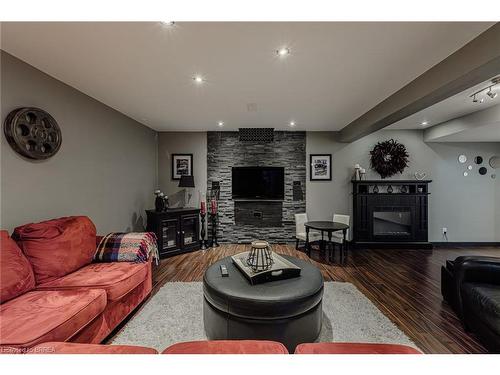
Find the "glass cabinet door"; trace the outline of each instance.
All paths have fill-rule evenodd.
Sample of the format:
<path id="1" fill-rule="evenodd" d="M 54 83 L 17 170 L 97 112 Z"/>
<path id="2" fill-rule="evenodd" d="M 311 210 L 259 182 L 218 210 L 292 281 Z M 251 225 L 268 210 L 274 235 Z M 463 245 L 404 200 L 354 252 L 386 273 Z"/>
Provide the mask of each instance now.
<path id="1" fill-rule="evenodd" d="M 183 246 L 187 246 L 197 244 L 198 240 L 199 240 L 198 235 L 198 217 L 194 215 L 187 216 L 183 216 L 181 223 L 181 232 L 182 234 L 181 239 Z"/>
<path id="2" fill-rule="evenodd" d="M 174 250 L 179 247 L 179 227 L 177 218 L 170 220 L 164 220 L 162 223 L 162 251 Z"/>

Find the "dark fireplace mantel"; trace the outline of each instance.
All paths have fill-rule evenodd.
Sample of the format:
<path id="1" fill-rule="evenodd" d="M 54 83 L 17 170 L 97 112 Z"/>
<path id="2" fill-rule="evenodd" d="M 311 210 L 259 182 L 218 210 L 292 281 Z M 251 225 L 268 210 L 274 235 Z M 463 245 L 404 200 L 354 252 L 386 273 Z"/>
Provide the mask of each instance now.
<path id="1" fill-rule="evenodd" d="M 406 248 L 412 247 L 425 248 L 431 248 L 432 244 L 428 242 L 428 200 L 430 180 L 364 180 L 360 181 L 352 181 L 353 187 L 353 242 L 355 247 L 383 247 Z"/>

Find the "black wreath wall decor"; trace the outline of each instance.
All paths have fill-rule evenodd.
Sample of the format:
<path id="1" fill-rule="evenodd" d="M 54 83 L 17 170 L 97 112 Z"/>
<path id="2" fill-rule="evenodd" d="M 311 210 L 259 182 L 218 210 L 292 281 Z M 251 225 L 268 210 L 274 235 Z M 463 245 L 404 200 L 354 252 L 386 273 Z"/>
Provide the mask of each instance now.
<path id="1" fill-rule="evenodd" d="M 375 170 L 382 178 L 391 177 L 397 173 L 401 174 L 408 165 L 408 159 L 409 155 L 404 145 L 392 139 L 386 141 L 377 143 L 371 152 L 371 168 Z"/>

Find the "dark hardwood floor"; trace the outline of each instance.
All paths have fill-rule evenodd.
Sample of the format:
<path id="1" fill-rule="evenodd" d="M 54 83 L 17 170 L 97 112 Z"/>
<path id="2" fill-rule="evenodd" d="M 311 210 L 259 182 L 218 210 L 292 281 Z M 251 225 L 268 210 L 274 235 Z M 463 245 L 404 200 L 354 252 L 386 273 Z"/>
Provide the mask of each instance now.
<path id="1" fill-rule="evenodd" d="M 426 353 L 483 353 L 487 352 L 474 336 L 465 332 L 460 321 L 446 303 L 442 301 L 440 290 L 440 268 L 446 259 L 453 259 L 458 256 L 467 254 L 500 256 L 500 249 L 491 247 L 465 248 L 439 248 L 432 250 L 395 250 L 391 249 L 357 250 L 350 251 L 346 265 L 341 266 L 328 262 L 326 257 L 313 250 L 311 258 L 289 245 L 274 245 L 272 249 L 278 253 L 292 255 L 302 259 L 309 260 L 320 269 L 326 281 L 340 281 L 353 283 L 366 296 L 391 320 L 403 331 Z M 153 293 L 168 281 L 202 281 L 205 269 L 218 259 L 247 250 L 247 245 L 222 245 L 218 248 L 185 254 L 162 260 L 159 266 L 155 268 L 153 278 Z"/>

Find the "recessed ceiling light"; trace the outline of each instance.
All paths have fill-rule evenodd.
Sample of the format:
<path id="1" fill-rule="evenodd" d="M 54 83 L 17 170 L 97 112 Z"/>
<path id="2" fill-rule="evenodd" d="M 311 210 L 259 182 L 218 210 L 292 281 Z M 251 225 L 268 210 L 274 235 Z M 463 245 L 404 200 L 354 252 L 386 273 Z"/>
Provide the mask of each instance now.
<path id="1" fill-rule="evenodd" d="M 175 25 L 175 21 L 161 21 L 161 24 L 165 26 L 173 26 Z"/>
<path id="2" fill-rule="evenodd" d="M 289 55 L 290 53 L 290 49 L 286 47 L 283 47 L 276 50 L 276 54 L 280 57 L 285 57 Z"/>
<path id="3" fill-rule="evenodd" d="M 428 121 L 423 121 L 422 120 L 421 125 L 424 126 L 428 125 Z"/>
<path id="4" fill-rule="evenodd" d="M 193 77 L 193 79 L 197 84 L 201 84 L 205 81 L 203 77 L 201 75 L 197 75 Z"/>
<path id="5" fill-rule="evenodd" d="M 250 112 L 256 112 L 258 108 L 257 105 L 257 103 L 247 103 L 247 111 Z"/>
<path id="6" fill-rule="evenodd" d="M 217 125 L 220 127 L 223 127 L 224 126 L 224 122 L 223 121 L 219 121 Z"/>
<path id="7" fill-rule="evenodd" d="M 291 127 L 295 127 L 296 123 L 294 121 L 290 121 L 289 126 Z"/>

